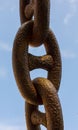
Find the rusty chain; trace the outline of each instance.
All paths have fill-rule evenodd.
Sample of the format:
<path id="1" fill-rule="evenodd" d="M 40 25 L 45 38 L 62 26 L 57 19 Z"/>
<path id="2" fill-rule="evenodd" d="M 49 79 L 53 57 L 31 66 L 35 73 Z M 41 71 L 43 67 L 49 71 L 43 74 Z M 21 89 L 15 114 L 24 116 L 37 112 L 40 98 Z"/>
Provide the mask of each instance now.
<path id="1" fill-rule="evenodd" d="M 50 5 L 50 1 L 48 0 L 20 0 L 20 14 L 21 26 L 18 31 L 15 38 L 13 48 L 13 69 L 18 88 L 25 100 L 25 108 L 26 122 L 28 130 L 41 130 L 40 126 L 41 124 L 45 126 L 48 130 L 62 130 L 64 129 L 63 122 L 62 110 L 60 102 L 58 95 L 59 85 L 60 87 L 61 73 L 61 57 L 59 47 L 56 39 L 54 33 L 49 29 L 49 25 Z M 41 45 L 42 44 L 43 44 L 46 50 L 46 55 L 42 56 L 35 56 L 31 54 L 28 52 L 29 46 L 30 45 L 34 47 Z M 36 68 L 41 68 L 47 70 L 48 74 L 47 78 L 43 78 L 41 77 L 37 78 L 32 81 L 31 82 L 30 72 L 34 69 L 38 69 Z M 39 105 L 44 105 L 45 111 L 45 113 L 40 112 L 38 108 Z"/>

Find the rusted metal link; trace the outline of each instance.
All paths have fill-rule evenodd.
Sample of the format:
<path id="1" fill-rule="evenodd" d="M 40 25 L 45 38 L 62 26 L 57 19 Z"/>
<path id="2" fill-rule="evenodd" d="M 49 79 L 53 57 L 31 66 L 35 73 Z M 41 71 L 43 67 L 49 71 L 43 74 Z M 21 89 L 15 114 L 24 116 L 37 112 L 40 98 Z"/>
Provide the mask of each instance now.
<path id="1" fill-rule="evenodd" d="M 39 105 L 37 104 L 42 104 L 42 101 L 40 97 L 37 93 L 34 86 L 33 85 L 31 81 L 30 75 L 29 71 L 31 71 L 28 69 L 31 68 L 32 62 L 33 64 L 33 59 L 31 59 L 31 63 L 30 67 L 29 68 L 28 62 L 28 45 L 31 41 L 32 40 L 31 38 L 32 34 L 31 33 L 33 28 L 32 23 L 33 25 L 33 21 L 29 21 L 31 22 L 25 23 L 23 24 L 19 30 L 14 41 L 13 52 L 13 65 L 14 73 L 18 87 L 22 95 L 28 103 L 32 104 L 35 105 L 33 104 Z M 59 89 L 59 86 L 61 78 L 61 60 L 60 53 L 57 42 L 52 32 L 50 31 L 49 30 L 48 37 L 46 39 L 44 44 L 46 48 L 47 54 L 51 56 L 53 60 L 53 62 L 52 66 L 49 67 L 52 69 L 48 70 L 48 78 L 54 85 L 57 90 Z M 41 64 L 44 64 L 44 61 L 47 59 L 42 60 L 43 63 Z M 35 68 L 39 67 L 38 66 L 37 64 L 37 67 L 35 63 Z M 45 69 L 45 66 L 41 67 L 44 69 Z M 38 64 L 40 64 L 39 61 Z M 44 56 L 43 58 L 45 58 Z"/>
<path id="2" fill-rule="evenodd" d="M 25 112 L 27 127 L 28 130 L 41 130 L 40 126 L 41 124 L 45 126 L 48 130 L 62 130 L 64 129 L 63 122 L 63 118 L 61 106 L 58 95 L 58 91 L 60 86 L 61 74 L 61 67 L 62 69 L 61 61 L 61 57 L 59 48 L 58 43 L 53 32 L 49 29 L 50 1 L 51 0 L 20 0 L 20 16 L 21 24 L 22 24 L 17 33 L 14 41 L 12 58 L 13 64 L 13 69 L 17 85 L 20 92 L 23 97 L 24 97 L 25 101 Z M 46 55 L 40 56 L 35 56 L 29 53 L 28 54 L 29 45 L 36 46 L 42 45 L 40 44 L 43 44 L 45 48 L 46 52 Z M 37 69 L 40 68 L 45 69 L 48 73 L 47 78 L 37 78 L 32 81 L 31 80 L 30 73 L 33 69 Z M 39 105 L 44 105 L 45 111 L 45 113 L 41 113 L 38 108 Z"/>
<path id="3" fill-rule="evenodd" d="M 44 69 L 48 71 L 50 71 L 53 65 L 53 60 L 52 56 L 48 55 L 40 56 L 33 56 L 32 54 L 28 54 L 28 58 L 29 70 L 32 71 L 33 69 L 40 68 Z M 32 62 L 31 63 L 31 61 L 32 61 Z"/>
<path id="4" fill-rule="evenodd" d="M 22 24 L 30 20 L 31 19 L 28 19 L 25 15 L 25 9 L 28 4 L 29 4 L 30 0 L 20 0 L 19 5 L 20 3 L 20 10 L 19 8 L 20 12 L 20 18 L 21 24 Z"/>
<path id="5" fill-rule="evenodd" d="M 15 77 L 17 84 L 18 87 L 22 95 L 27 102 L 34 105 L 42 104 L 42 101 L 39 95 L 37 95 L 37 93 L 31 81 L 29 70 L 28 59 L 28 43 L 31 42 L 32 38 L 31 40 L 32 32 L 31 34 L 33 27 L 33 21 L 30 21 L 30 22 L 22 24 L 22 25 L 18 31 L 15 38 L 14 42 L 13 51 L 13 68 Z"/>
<path id="6" fill-rule="evenodd" d="M 23 23 L 31 20 L 33 17 L 34 15 L 34 19 L 33 30 L 32 37 L 33 41 L 29 44 L 33 46 L 38 46 L 42 44 L 47 36 L 49 28 L 49 16 L 50 12 L 49 14 L 50 10 L 50 0 L 20 0 L 20 15 L 21 23 Z"/>
<path id="7" fill-rule="evenodd" d="M 62 111 L 59 99 L 57 93 L 57 92 L 53 84 L 48 80 L 44 78 L 38 78 L 34 80 L 33 83 L 35 87 L 39 93 L 42 98 L 43 103 L 45 108 L 46 114 L 42 113 L 41 114 L 38 110 L 38 107 L 36 106 L 34 106 L 30 104 L 26 104 L 26 118 L 27 122 L 28 130 L 33 130 L 33 129 L 35 127 L 37 128 L 35 129 L 34 130 L 40 130 L 40 129 L 39 125 L 41 124 L 45 126 L 46 128 L 47 126 L 47 130 L 63 130 L 63 122 Z M 33 125 L 30 125 L 31 124 Z"/>
<path id="8" fill-rule="evenodd" d="M 46 127 L 47 127 L 46 114 L 41 112 L 37 110 L 36 110 L 32 112 L 31 116 L 31 120 L 34 125 L 42 125 Z"/>
<path id="9" fill-rule="evenodd" d="M 38 125 L 42 125 L 41 124 L 45 126 L 46 127 L 47 126 L 46 123 L 47 125 L 46 116 L 45 114 L 38 111 L 38 106 L 29 104 L 30 103 L 25 103 L 25 113 L 26 123 L 28 130 L 41 130 L 40 126 Z"/>
<path id="10" fill-rule="evenodd" d="M 29 104 L 30 103 L 25 103 L 25 110 L 26 124 L 27 130 L 41 130 L 39 125 L 34 125 L 31 120 L 31 116 L 33 112 L 38 110 L 38 106 Z"/>
<path id="11" fill-rule="evenodd" d="M 52 56 L 53 60 L 53 64 L 52 68 L 48 71 L 48 77 L 47 77 L 52 83 L 52 85 L 53 83 L 57 91 L 59 90 L 61 78 L 62 71 L 62 67 L 61 56 L 59 47 L 58 43 L 54 34 L 51 30 L 49 30 L 48 35 L 46 39 L 44 44 L 46 51 L 48 55 Z"/>

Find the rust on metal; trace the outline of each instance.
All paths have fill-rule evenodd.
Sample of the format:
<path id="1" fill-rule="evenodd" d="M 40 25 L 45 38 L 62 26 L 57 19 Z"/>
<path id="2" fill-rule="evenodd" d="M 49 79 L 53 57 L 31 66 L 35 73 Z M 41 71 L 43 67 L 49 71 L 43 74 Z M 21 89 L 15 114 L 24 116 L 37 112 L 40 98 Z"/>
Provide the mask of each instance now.
<path id="1" fill-rule="evenodd" d="M 59 46 L 55 36 L 53 32 L 49 29 L 50 1 L 48 0 L 20 0 L 20 14 L 21 26 L 18 31 L 15 37 L 14 41 L 12 58 L 14 75 L 19 90 L 25 101 L 25 113 L 27 128 L 29 130 L 41 130 L 40 126 L 41 124 L 45 126 L 48 130 L 64 130 L 63 119 L 62 110 L 60 102 L 58 95 L 58 91 L 60 86 L 61 76 L 62 65 L 61 60 L 61 56 Z M 46 55 L 40 56 L 35 56 L 31 54 L 28 52 L 29 46 L 30 45 L 34 47 L 41 45 L 42 44 L 43 44 L 46 51 Z M 41 77 L 37 78 L 32 81 L 31 79 L 30 72 L 31 71 L 35 69 L 39 69 L 40 68 L 44 69 L 48 72 L 47 77 L 48 78 L 43 78 Z M 44 105 L 45 111 L 45 113 L 40 112 L 38 108 L 39 105 Z"/>
<path id="2" fill-rule="evenodd" d="M 30 21 L 34 17 L 33 32 L 32 36 L 33 40 L 31 44 L 33 46 L 37 46 L 41 45 L 44 41 L 47 35 L 49 26 L 49 16 L 50 12 L 49 14 L 50 8 L 50 1 L 48 0 L 20 0 L 20 15 L 21 23 L 23 23 L 27 21 Z"/>

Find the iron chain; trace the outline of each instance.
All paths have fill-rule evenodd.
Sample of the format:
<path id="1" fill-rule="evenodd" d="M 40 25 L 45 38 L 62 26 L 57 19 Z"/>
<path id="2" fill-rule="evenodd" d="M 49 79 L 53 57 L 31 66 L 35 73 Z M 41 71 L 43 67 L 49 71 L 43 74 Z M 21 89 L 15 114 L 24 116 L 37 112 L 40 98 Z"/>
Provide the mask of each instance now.
<path id="1" fill-rule="evenodd" d="M 48 130 L 62 130 L 64 129 L 63 122 L 62 108 L 61 107 L 60 101 L 58 96 L 58 92 L 60 84 L 61 78 L 61 58 L 59 46 L 56 39 L 54 33 L 49 29 L 49 25 L 50 5 L 50 1 L 48 0 L 20 0 L 20 14 L 21 26 L 18 31 L 15 37 L 13 48 L 13 58 L 12 56 L 13 62 L 13 68 L 15 79 L 17 83 L 18 88 L 25 100 L 25 108 L 26 122 L 28 130 L 41 130 L 40 126 L 41 124 L 45 126 Z M 28 52 L 29 46 L 30 45 L 34 47 L 40 46 L 43 43 L 46 50 L 46 55 L 42 56 L 35 56 L 31 54 Z M 47 70 L 48 74 L 47 78 L 43 78 L 41 77 L 37 78 L 32 81 L 31 82 L 30 72 L 34 69 L 38 69 L 36 68 L 41 68 Z M 45 113 L 40 112 L 38 109 L 39 104 L 40 105 L 44 105 L 45 109 Z"/>

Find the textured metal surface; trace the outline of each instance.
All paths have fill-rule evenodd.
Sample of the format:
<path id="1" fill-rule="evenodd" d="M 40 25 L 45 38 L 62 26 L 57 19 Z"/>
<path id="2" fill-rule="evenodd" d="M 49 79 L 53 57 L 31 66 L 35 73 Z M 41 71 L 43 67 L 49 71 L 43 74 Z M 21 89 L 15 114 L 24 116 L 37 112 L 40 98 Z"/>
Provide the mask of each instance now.
<path id="1" fill-rule="evenodd" d="M 59 99 L 57 93 L 57 92 L 53 84 L 48 80 L 44 78 L 38 78 L 34 80 L 33 83 L 39 93 L 42 98 L 46 113 L 47 121 L 47 129 L 50 130 L 54 129 L 57 130 L 55 129 L 62 130 L 63 128 L 63 124 L 62 113 Z"/>
<path id="2" fill-rule="evenodd" d="M 42 57 L 42 59 L 45 59 L 43 60 L 42 61 L 40 60 L 40 62 L 42 62 L 41 64 L 43 64 L 41 67 L 40 63 L 38 62 L 39 58 L 37 56 L 38 60 L 37 61 L 35 60 L 35 61 L 37 64 L 33 63 L 33 58 L 34 56 L 30 56 L 30 58 L 28 60 L 29 54 L 28 54 L 28 43 L 30 43 L 32 39 L 31 39 L 32 34 L 31 33 L 32 32 L 32 28 L 33 26 L 32 25 L 33 24 L 33 21 L 32 22 L 30 21 L 29 23 L 26 23 L 22 25 L 17 34 L 15 40 L 14 40 L 14 47 L 13 47 L 13 68 L 14 68 L 14 73 L 15 73 L 15 76 L 19 89 L 23 97 L 25 98 L 25 100 L 27 99 L 28 101 L 30 101 L 31 104 L 33 100 L 33 105 L 35 103 L 37 104 L 37 103 L 40 104 L 41 101 L 39 102 L 38 99 L 40 100 L 40 98 L 37 97 L 37 94 L 36 91 L 31 81 L 30 77 L 29 68 L 33 68 L 34 67 L 34 68 L 37 68 L 38 65 L 38 69 L 39 67 L 44 69 L 47 68 L 48 71 L 48 78 L 55 86 L 57 90 L 59 89 L 60 79 L 61 79 L 61 58 L 60 58 L 59 48 L 58 48 L 58 45 L 54 36 L 53 33 L 49 32 L 49 34 L 48 34 L 49 36 L 47 38 L 44 44 L 45 45 L 46 49 L 48 55 L 50 55 L 51 56 L 50 59 L 52 59 L 52 61 L 51 60 L 49 61 L 49 59 L 48 59 L 49 62 L 47 63 L 47 61 L 46 61 L 46 57 L 44 56 Z M 47 64 L 49 64 L 50 67 L 50 70 L 49 67 L 47 67 Z M 51 62 L 53 61 L 55 63 L 52 64 Z M 45 67 L 45 62 L 47 63 Z M 30 63 L 28 64 L 28 62 Z M 33 64 L 35 65 L 33 66 Z M 30 59 L 32 59 L 30 60 Z M 30 61 L 32 61 L 30 62 Z M 49 64 L 50 63 L 50 64 Z M 32 67 L 31 67 L 32 66 Z"/>
<path id="3" fill-rule="evenodd" d="M 34 21 L 33 30 L 32 29 L 33 33 L 32 36 L 33 40 L 30 44 L 33 46 L 37 46 L 41 45 L 44 41 L 47 35 L 49 26 L 49 22 L 50 2 L 49 0 L 20 0 L 20 15 L 21 23 L 22 23 L 26 22 L 30 20 L 34 17 Z"/>
<path id="4" fill-rule="evenodd" d="M 26 110 L 27 116 L 26 114 L 27 120 L 27 122 L 28 130 L 40 130 L 39 125 L 42 124 L 47 127 L 48 130 L 63 130 L 63 124 L 62 113 L 59 99 L 57 93 L 57 92 L 53 84 L 48 80 L 44 78 L 38 78 L 34 80 L 33 83 L 36 89 L 39 93 L 42 98 L 46 113 L 47 114 L 41 113 L 39 112 L 37 106 L 36 107 L 30 104 L 27 104 L 26 106 Z M 34 125 L 36 125 L 36 128 L 34 128 Z M 32 110 L 32 114 L 31 112 Z M 33 122 L 33 124 L 31 123 Z M 32 119 L 32 122 L 31 121 Z"/>
<path id="5" fill-rule="evenodd" d="M 40 0 L 42 1 L 36 0 L 20 0 L 20 14 L 21 24 L 22 24 L 17 33 L 15 37 L 13 48 L 12 61 L 13 59 L 13 68 L 15 79 L 17 83 L 18 88 L 21 94 L 25 100 L 25 110 L 27 129 L 30 130 L 41 130 L 40 126 L 41 124 L 45 126 L 48 130 L 62 130 L 64 129 L 63 122 L 62 110 L 60 102 L 57 94 L 60 86 L 61 76 L 61 67 L 62 69 L 61 62 L 61 57 L 59 47 L 56 39 L 54 34 L 53 33 L 49 28 L 49 1 L 47 0 Z M 35 56 L 29 53 L 28 54 L 29 45 L 37 46 L 42 44 L 43 42 L 46 51 L 46 55 L 40 56 Z M 48 72 L 47 79 L 45 78 L 37 78 L 32 81 L 31 80 L 30 73 L 33 69 L 37 69 L 40 68 L 44 69 Z M 42 105 L 43 104 L 45 109 L 45 113 L 41 113 L 38 109 L 38 105 Z M 34 33 L 35 29 L 39 30 L 37 34 L 38 35 L 33 35 L 36 33 Z M 34 20 L 31 20 L 33 16 L 34 16 Z M 43 11 L 39 11 L 41 10 L 41 7 Z M 42 19 L 42 15 L 43 13 L 43 17 Z"/>

